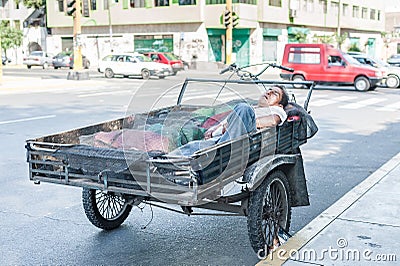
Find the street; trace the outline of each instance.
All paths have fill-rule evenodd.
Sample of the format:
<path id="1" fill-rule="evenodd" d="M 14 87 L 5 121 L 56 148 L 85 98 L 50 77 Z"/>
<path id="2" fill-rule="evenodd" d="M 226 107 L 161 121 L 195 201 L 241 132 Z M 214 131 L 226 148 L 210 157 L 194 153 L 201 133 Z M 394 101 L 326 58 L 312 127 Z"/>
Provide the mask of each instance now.
<path id="1" fill-rule="evenodd" d="M 0 214 L 1 225 L 0 265 L 255 265 L 258 260 L 250 245 L 247 234 L 246 217 L 194 216 L 190 217 L 143 205 L 134 208 L 124 225 L 114 231 L 102 231 L 92 225 L 85 216 L 81 201 L 81 189 L 48 184 L 35 185 L 29 181 L 24 144 L 26 140 L 125 116 L 126 110 L 143 111 L 151 107 L 163 91 L 183 82 L 185 76 L 201 77 L 205 75 L 210 78 L 211 72 L 185 71 L 164 80 L 152 79 L 146 81 L 130 78 L 105 79 L 102 75 L 91 70 L 91 79 L 87 81 L 65 81 L 68 70 L 16 69 L 4 68 L 3 79 L 17 79 L 27 76 L 37 83 L 23 86 L 15 85 L 16 90 L 0 86 L 0 143 L 2 150 L 0 157 L 0 180 L 2 188 Z M 293 208 L 290 234 L 294 234 L 392 157 L 400 151 L 398 133 L 400 129 L 400 89 L 381 88 L 365 93 L 356 92 L 353 87 L 337 87 L 317 86 L 311 97 L 309 108 L 319 128 L 318 134 L 302 147 L 311 206 Z M 290 92 L 294 93 L 298 102 L 302 104 L 307 90 L 289 88 Z M 171 98 L 171 105 L 176 100 Z"/>

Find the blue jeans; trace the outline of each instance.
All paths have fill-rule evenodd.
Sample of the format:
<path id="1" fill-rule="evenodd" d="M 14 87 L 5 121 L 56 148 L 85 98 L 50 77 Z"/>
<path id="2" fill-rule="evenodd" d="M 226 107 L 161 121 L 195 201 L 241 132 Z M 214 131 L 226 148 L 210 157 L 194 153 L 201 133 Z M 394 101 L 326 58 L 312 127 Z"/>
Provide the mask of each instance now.
<path id="1" fill-rule="evenodd" d="M 216 137 L 206 140 L 200 140 L 192 141 L 180 147 L 169 153 L 171 155 L 186 156 L 190 156 L 195 152 L 201 149 L 209 147 L 215 144 L 234 139 L 241 136 L 256 130 L 256 122 L 255 115 L 254 111 L 252 107 L 245 103 L 238 103 L 234 108 L 227 118 L 228 125 L 224 134 L 220 137 Z"/>
<path id="2" fill-rule="evenodd" d="M 251 132 L 256 130 L 256 120 L 254 111 L 252 107 L 245 103 L 238 103 L 234 108 L 232 113 L 227 117 L 227 121 L 228 125 L 226 131 L 217 142 L 218 143 L 233 139 Z"/>

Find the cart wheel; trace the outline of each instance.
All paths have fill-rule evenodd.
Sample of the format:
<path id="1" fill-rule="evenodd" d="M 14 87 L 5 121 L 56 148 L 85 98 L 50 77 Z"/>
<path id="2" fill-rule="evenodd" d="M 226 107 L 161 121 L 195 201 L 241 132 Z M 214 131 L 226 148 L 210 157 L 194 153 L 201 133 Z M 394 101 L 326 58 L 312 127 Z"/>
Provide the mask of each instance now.
<path id="1" fill-rule="evenodd" d="M 250 241 L 254 251 L 260 256 L 266 256 L 279 244 L 278 232 L 280 228 L 287 232 L 290 226 L 291 212 L 291 199 L 289 191 L 289 185 L 285 174 L 281 171 L 277 170 L 268 175 L 261 185 L 254 191 L 250 195 L 248 208 L 249 212 L 247 219 L 248 231 Z"/>
<path id="2" fill-rule="evenodd" d="M 109 230 L 114 229 L 118 227 L 125 221 L 129 214 L 132 208 L 122 196 L 114 193 L 105 193 L 99 190 L 83 188 L 82 197 L 84 210 L 87 217 L 92 224 L 100 228 L 105 230 Z"/>

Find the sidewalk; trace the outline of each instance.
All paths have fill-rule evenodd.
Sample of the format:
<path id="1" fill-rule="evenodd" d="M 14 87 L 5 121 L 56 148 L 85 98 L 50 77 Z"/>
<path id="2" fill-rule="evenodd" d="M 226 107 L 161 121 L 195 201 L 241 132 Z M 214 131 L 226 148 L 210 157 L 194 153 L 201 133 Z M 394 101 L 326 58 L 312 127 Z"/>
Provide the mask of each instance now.
<path id="1" fill-rule="evenodd" d="M 314 265 L 400 265 L 400 251 L 398 242 L 400 238 L 400 199 L 399 195 L 400 181 L 400 152 L 361 183 L 350 191 L 301 230 L 297 233 L 265 260 L 256 265 L 283 265 L 287 266 Z"/>

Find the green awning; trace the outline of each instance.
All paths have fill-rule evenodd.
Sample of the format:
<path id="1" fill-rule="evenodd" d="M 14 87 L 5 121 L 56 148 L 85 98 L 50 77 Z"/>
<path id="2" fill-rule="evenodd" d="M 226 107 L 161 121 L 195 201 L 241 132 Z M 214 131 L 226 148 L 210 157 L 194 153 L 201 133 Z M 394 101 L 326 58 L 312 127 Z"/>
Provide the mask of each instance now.
<path id="1" fill-rule="evenodd" d="M 280 29 L 264 28 L 263 31 L 263 36 L 278 36 L 282 35 L 282 30 Z"/>
<path id="2" fill-rule="evenodd" d="M 289 27 L 287 29 L 288 31 L 288 35 L 294 35 L 300 32 L 305 34 L 309 34 L 310 32 L 311 31 L 307 28 L 303 27 Z"/>

